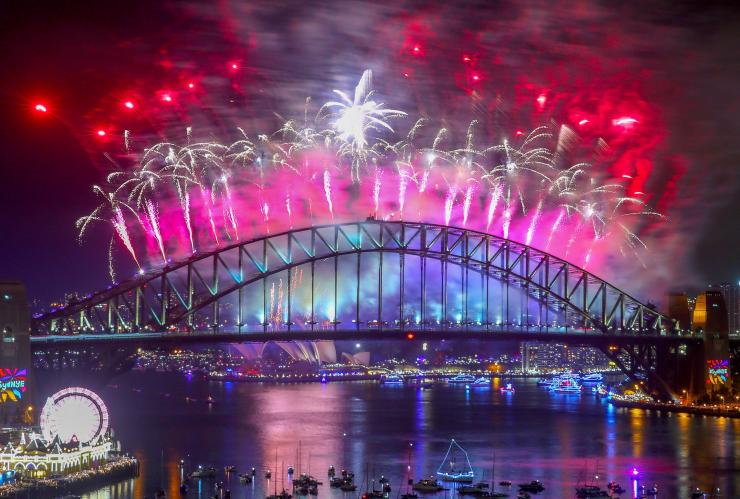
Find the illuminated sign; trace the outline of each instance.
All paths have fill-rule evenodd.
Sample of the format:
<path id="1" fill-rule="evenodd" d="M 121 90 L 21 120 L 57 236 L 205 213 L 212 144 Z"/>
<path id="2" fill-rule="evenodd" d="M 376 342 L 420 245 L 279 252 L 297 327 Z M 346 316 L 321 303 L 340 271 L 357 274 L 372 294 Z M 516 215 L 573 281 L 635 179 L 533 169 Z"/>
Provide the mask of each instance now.
<path id="1" fill-rule="evenodd" d="M 9 400 L 15 402 L 19 402 L 26 390 L 27 373 L 27 369 L 7 368 L 0 368 L 0 403 L 3 403 Z"/>
<path id="2" fill-rule="evenodd" d="M 729 375 L 729 360 L 707 360 L 708 368 L 708 380 L 711 384 L 716 385 L 724 384 L 728 381 Z"/>

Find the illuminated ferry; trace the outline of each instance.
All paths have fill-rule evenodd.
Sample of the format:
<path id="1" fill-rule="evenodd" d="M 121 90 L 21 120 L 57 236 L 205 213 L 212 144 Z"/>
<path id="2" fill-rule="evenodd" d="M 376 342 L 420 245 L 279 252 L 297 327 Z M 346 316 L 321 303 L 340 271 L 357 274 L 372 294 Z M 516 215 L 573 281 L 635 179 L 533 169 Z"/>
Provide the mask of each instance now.
<path id="1" fill-rule="evenodd" d="M 581 393 L 581 386 L 576 376 L 570 375 L 561 375 L 553 380 L 553 382 L 550 386 L 549 390 L 558 393 Z"/>
<path id="2" fill-rule="evenodd" d="M 591 373 L 589 374 L 583 375 L 581 378 L 581 382 L 584 383 L 598 383 L 603 381 L 603 374 L 599 373 Z"/>
<path id="3" fill-rule="evenodd" d="M 383 376 L 381 380 L 383 384 L 403 384 L 404 382 L 403 378 L 400 376 L 396 374 L 389 374 L 384 376 Z"/>
<path id="4" fill-rule="evenodd" d="M 476 378 L 474 376 L 466 374 L 458 374 L 448 380 L 448 383 L 468 383 L 466 384 L 474 383 L 476 382 Z"/>

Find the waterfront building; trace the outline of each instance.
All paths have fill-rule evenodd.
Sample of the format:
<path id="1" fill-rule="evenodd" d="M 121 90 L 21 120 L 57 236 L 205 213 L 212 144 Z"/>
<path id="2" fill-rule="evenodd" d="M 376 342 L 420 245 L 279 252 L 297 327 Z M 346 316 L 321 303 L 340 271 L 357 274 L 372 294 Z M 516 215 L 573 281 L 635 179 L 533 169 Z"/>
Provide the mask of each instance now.
<path id="1" fill-rule="evenodd" d="M 58 435 L 49 443 L 40 433 L 21 433 L 20 439 L 16 442 L 8 442 L 0 451 L 0 469 L 4 472 L 12 471 L 16 476 L 28 476 L 36 478 L 41 478 L 52 475 L 62 475 L 87 469 L 97 466 L 106 462 L 114 451 L 119 450 L 109 431 L 92 442 L 85 443 L 75 439 L 65 443 L 61 441 Z"/>
<path id="2" fill-rule="evenodd" d="M 0 282 L 0 424 L 6 426 L 26 422 L 31 415 L 33 405 L 30 374 L 31 361 L 30 348 L 30 313 L 27 300 L 25 286 L 18 282 Z"/>

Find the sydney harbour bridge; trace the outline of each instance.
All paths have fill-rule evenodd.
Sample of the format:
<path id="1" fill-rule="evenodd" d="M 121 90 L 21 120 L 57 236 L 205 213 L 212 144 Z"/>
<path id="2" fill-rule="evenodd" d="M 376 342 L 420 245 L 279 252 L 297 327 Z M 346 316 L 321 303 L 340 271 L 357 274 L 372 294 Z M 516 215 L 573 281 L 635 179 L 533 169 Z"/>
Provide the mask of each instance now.
<path id="1" fill-rule="evenodd" d="M 194 343 L 361 339 L 463 339 L 550 341 L 592 346 L 601 350 L 629 376 L 647 380 L 652 392 L 667 396 L 686 384 L 686 373 L 702 369 L 691 352 L 702 348 L 703 337 L 678 328 L 674 320 L 582 268 L 543 251 L 504 238 L 467 229 L 432 224 L 370 220 L 297 229 L 240 242 L 148 272 L 32 319 L 32 349 L 68 348 L 74 345 L 147 346 Z"/>

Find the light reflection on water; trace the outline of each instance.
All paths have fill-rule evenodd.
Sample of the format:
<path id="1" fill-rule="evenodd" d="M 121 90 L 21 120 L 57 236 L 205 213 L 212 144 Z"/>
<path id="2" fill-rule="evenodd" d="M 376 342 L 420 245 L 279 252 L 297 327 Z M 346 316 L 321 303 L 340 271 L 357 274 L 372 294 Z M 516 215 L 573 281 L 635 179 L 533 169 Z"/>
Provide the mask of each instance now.
<path id="1" fill-rule="evenodd" d="M 536 386 L 535 381 L 515 380 L 516 394 L 503 394 L 493 387 L 438 386 L 424 391 L 414 386 L 384 386 L 369 382 L 312 384 L 224 384 L 186 379 L 172 375 L 129 373 L 114 381 L 118 385 L 100 390 L 109 407 L 113 426 L 125 449 L 142 458 L 142 477 L 87 496 L 92 499 L 121 499 L 149 497 L 162 485 L 170 497 L 179 497 L 180 459 L 186 459 L 187 465 L 214 465 L 234 498 L 260 498 L 290 485 L 285 471 L 289 465 L 308 471 L 324 482 L 318 497 L 343 497 L 341 491 L 329 488 L 326 472 L 329 465 L 354 470 L 361 492 L 369 480 L 382 474 L 391 479 L 392 497 L 405 490 L 408 464 L 415 479 L 434 474 L 451 437 L 467 449 L 478 478 L 490 480 L 493 464 L 496 482 L 505 478 L 517 483 L 540 478 L 548 489 L 537 497 L 573 497 L 574 487 L 598 474 L 600 486 L 615 478 L 629 491 L 633 486 L 627 474 L 633 465 L 641 469 L 642 485 L 658 484 L 662 497 L 687 497 L 694 487 L 721 487 L 725 498 L 740 490 L 740 451 L 737 444 L 738 422 L 725 419 L 658 414 L 632 409 L 616 409 L 590 395 L 556 395 Z M 242 472 L 257 468 L 255 484 L 240 486 L 237 476 L 224 477 L 223 466 L 233 464 Z M 194 483 L 187 497 L 213 498 L 213 483 Z M 273 481 L 268 483 L 263 476 L 266 469 L 273 470 Z M 217 401 L 213 405 L 205 402 L 208 393 Z M 186 395 L 197 400 L 186 403 Z"/>

